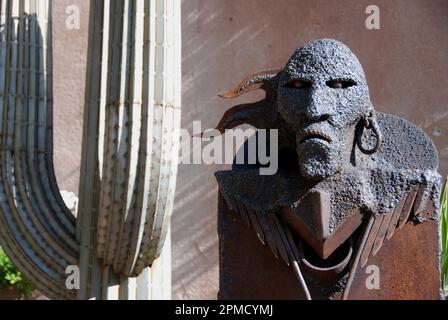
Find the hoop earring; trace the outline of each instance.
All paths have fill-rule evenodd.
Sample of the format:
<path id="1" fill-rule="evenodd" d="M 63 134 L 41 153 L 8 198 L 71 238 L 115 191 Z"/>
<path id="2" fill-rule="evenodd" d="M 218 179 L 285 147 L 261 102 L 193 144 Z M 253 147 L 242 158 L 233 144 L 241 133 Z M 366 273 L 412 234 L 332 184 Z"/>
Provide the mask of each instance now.
<path id="1" fill-rule="evenodd" d="M 377 152 L 382 142 L 383 138 L 381 131 L 376 118 L 375 114 L 372 112 L 370 115 L 366 116 L 362 119 L 363 123 L 363 127 L 358 132 L 356 139 L 358 147 L 364 154 L 371 155 Z M 364 130 L 365 129 L 372 130 L 374 136 L 375 134 L 376 138 L 376 142 L 375 146 L 371 149 L 368 149 L 363 146 L 362 142 L 362 138 Z"/>

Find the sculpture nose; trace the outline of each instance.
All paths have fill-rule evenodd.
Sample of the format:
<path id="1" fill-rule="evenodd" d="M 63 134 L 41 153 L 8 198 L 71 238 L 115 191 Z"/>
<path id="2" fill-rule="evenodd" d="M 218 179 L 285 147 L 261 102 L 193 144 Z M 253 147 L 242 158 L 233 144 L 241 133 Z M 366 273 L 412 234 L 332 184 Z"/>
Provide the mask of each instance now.
<path id="1" fill-rule="evenodd" d="M 304 112 L 305 116 L 310 120 L 315 121 L 324 121 L 329 120 L 333 113 L 334 104 L 331 98 L 331 95 L 328 95 L 328 93 L 325 93 L 320 90 L 313 90 L 310 95 L 306 104 Z"/>

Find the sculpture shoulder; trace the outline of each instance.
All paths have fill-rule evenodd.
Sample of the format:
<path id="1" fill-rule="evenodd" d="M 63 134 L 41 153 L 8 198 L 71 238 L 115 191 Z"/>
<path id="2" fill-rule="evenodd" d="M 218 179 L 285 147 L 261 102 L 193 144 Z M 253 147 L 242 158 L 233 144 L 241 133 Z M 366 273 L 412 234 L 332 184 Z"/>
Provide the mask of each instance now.
<path id="1" fill-rule="evenodd" d="M 397 116 L 385 113 L 377 113 L 378 122 L 382 131 L 384 138 L 381 146 L 376 154 L 371 157 L 377 167 L 387 165 L 393 168 L 408 170 L 436 171 L 439 163 L 436 147 L 427 134 L 421 129 L 410 122 Z"/>

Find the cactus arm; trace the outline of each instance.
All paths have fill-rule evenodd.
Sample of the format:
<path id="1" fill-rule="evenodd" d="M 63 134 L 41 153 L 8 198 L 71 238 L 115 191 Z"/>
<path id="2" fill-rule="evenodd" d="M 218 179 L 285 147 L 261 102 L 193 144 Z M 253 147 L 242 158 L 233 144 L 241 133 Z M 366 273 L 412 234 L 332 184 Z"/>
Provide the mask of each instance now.
<path id="1" fill-rule="evenodd" d="M 154 183 L 150 189 L 148 210 L 146 214 L 146 221 L 140 254 L 144 257 L 135 263 L 137 274 L 146 265 L 150 265 L 160 254 L 168 229 L 176 180 L 177 166 L 177 157 L 179 145 L 179 139 L 177 131 L 180 127 L 181 104 L 180 93 L 181 74 L 180 57 L 180 39 L 181 35 L 180 18 L 180 6 L 176 1 L 168 0 L 164 6 L 164 1 L 156 0 L 157 14 L 168 18 L 156 20 L 154 39 L 163 39 L 163 41 L 156 41 L 154 50 L 156 57 L 154 93 L 154 106 L 157 122 L 157 134 L 154 134 L 154 159 L 152 163 L 153 169 L 151 177 Z M 163 57 L 163 63 L 157 57 Z"/>
<path id="2" fill-rule="evenodd" d="M 99 145 L 97 140 L 104 141 L 99 132 L 99 128 L 104 129 L 104 125 L 98 125 L 99 118 L 104 119 L 105 110 L 100 112 L 99 102 L 105 99 L 104 88 L 108 82 L 101 82 L 103 76 L 101 47 L 98 43 L 103 43 L 101 33 L 103 21 L 109 21 L 104 13 L 103 7 L 110 1 L 90 1 L 90 6 L 88 55 L 86 77 L 84 123 L 83 144 L 82 148 L 78 214 L 77 221 L 77 238 L 80 243 L 80 289 L 77 293 L 77 299 L 102 298 L 102 285 L 103 273 L 99 265 L 96 261 L 96 226 L 98 222 L 98 213 L 100 186 L 100 169 L 99 162 L 101 158 L 103 144 Z M 108 29 L 105 29 L 104 36 L 108 35 Z M 108 64 L 104 64 L 105 69 Z"/>
<path id="3" fill-rule="evenodd" d="M 52 148 L 51 137 L 51 118 L 47 117 L 52 111 L 51 64 L 47 64 L 47 58 L 51 59 L 51 24 L 50 5 L 48 1 L 1 1 L 1 14 L 0 85 L 0 129 L 1 133 L 0 150 L 0 240 L 4 249 L 25 276 L 50 297 L 59 298 L 74 298 L 74 293 L 65 287 L 65 270 L 67 266 L 78 262 L 78 245 L 75 239 L 74 219 L 63 202 L 57 190 L 51 163 Z"/>
<path id="4" fill-rule="evenodd" d="M 80 200 L 77 220 L 65 206 L 58 188 L 53 168 L 51 0 L 12 0 L 0 2 L 1 41 L 0 50 L 0 243 L 22 272 L 41 290 L 52 298 L 74 298 L 76 293 L 66 288 L 66 267 L 73 265 L 80 266 L 80 289 L 76 294 L 77 299 L 157 299 L 170 297 L 170 222 L 176 179 L 180 121 L 180 2 L 176 0 L 143 0 L 91 1 L 90 27 L 80 187 Z"/>
<path id="5" fill-rule="evenodd" d="M 125 299 L 134 297 L 146 299 L 169 296 L 169 285 L 156 285 L 169 280 L 169 248 L 163 244 L 169 233 L 169 225 L 175 186 L 179 143 L 180 107 L 180 4 L 177 0 L 134 1 L 110 2 L 91 1 L 91 35 L 87 93 L 86 116 L 84 141 L 99 137 L 96 142 L 83 146 L 96 154 L 94 158 L 90 152 L 83 153 L 83 171 L 96 172 L 97 180 L 84 178 L 80 190 L 80 204 L 84 211 L 81 218 L 84 222 L 78 224 L 78 232 L 82 245 L 93 249 L 81 259 L 81 267 L 92 260 L 97 273 L 91 272 L 84 281 L 91 284 L 91 289 L 79 294 L 77 298 Z M 95 236 L 87 230 L 96 229 Z M 93 189 L 95 196 L 94 200 L 91 195 Z M 108 63 L 101 62 L 107 57 Z"/>
<path id="6" fill-rule="evenodd" d="M 97 254 L 103 265 L 113 267 L 115 273 L 136 276 L 151 264 L 160 254 L 168 228 L 171 206 L 167 206 L 168 197 L 174 197 L 174 188 L 177 164 L 178 138 L 177 130 L 180 126 L 180 80 L 180 67 L 174 68 L 177 59 L 175 41 L 177 20 L 173 19 L 177 5 L 174 1 L 157 0 L 149 2 L 137 1 L 124 1 L 120 12 L 124 17 L 110 23 L 113 29 L 108 31 L 112 43 L 111 54 L 113 61 L 119 61 L 120 73 L 113 69 L 114 63 L 107 73 L 110 89 L 106 103 L 104 154 L 102 168 L 102 175 L 97 244 Z"/>
<path id="7" fill-rule="evenodd" d="M 140 225 L 141 221 L 138 216 L 139 209 L 141 211 L 144 190 L 141 185 L 144 181 L 143 177 L 149 177 L 140 170 L 148 165 L 140 155 L 145 155 L 140 145 L 143 145 L 147 134 L 142 125 L 149 119 L 144 114 L 143 92 L 144 58 L 145 7 L 143 2 L 137 1 L 134 5 L 135 9 L 133 25 L 134 24 L 133 40 L 135 52 L 140 52 L 144 54 L 133 54 L 133 67 L 134 71 L 131 77 L 130 84 L 131 98 L 129 102 L 130 121 L 128 126 L 130 130 L 130 136 L 128 140 L 128 152 L 127 165 L 129 178 L 128 179 L 126 195 L 124 195 L 126 200 L 123 204 L 125 213 L 122 217 L 121 223 L 128 221 L 134 221 L 134 224 L 123 228 L 119 234 L 119 242 L 121 245 L 117 253 L 114 258 L 114 269 L 119 270 L 124 270 L 125 275 L 132 273 L 132 264 L 129 266 L 125 266 L 128 260 L 135 260 L 136 244 L 139 242 L 138 235 L 132 232 L 135 227 Z"/>

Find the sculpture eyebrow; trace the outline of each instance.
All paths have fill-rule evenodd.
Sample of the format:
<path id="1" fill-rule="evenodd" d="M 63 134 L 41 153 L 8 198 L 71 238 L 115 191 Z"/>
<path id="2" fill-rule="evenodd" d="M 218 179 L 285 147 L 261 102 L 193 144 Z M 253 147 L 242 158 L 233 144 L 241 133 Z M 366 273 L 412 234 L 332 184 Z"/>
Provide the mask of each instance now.
<path id="1" fill-rule="evenodd" d="M 286 73 L 286 76 L 281 80 L 282 84 L 285 84 L 290 83 L 294 81 L 312 82 L 315 81 L 308 75 L 309 77 L 302 75 L 296 75 L 288 73 Z"/>
<path id="2" fill-rule="evenodd" d="M 343 76 L 339 77 L 332 77 L 327 81 L 343 81 L 352 82 L 356 83 L 356 81 L 350 76 Z"/>

